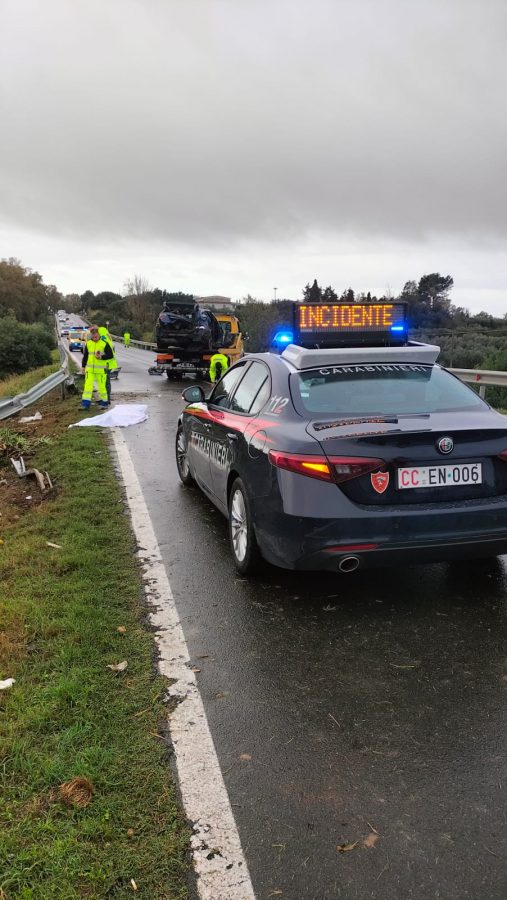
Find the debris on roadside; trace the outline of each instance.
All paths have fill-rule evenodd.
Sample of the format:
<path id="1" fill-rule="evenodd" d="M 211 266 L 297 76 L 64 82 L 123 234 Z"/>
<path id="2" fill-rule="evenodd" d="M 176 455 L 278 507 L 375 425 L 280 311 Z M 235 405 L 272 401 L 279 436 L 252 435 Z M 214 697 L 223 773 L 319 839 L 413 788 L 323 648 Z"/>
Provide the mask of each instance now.
<path id="1" fill-rule="evenodd" d="M 11 687 L 15 684 L 15 679 L 13 678 L 7 678 L 7 679 L 0 681 L 0 690 L 5 690 Z"/>
<path id="2" fill-rule="evenodd" d="M 57 544 L 49 541 L 46 541 L 46 546 L 57 549 L 63 549 L 62 545 Z"/>
<path id="3" fill-rule="evenodd" d="M 18 420 L 20 424 L 30 423 L 41 420 L 42 419 L 42 415 L 38 410 L 34 415 L 30 416 L 23 417 Z"/>
<path id="4" fill-rule="evenodd" d="M 337 845 L 337 851 L 342 853 L 349 852 L 355 849 L 359 842 L 357 841 L 356 841 L 352 843 L 341 844 Z"/>
<path id="5" fill-rule="evenodd" d="M 41 492 L 42 495 L 46 494 L 53 489 L 53 484 L 49 475 L 48 472 L 41 473 L 38 469 L 35 468 L 27 469 L 22 455 L 17 459 L 11 458 L 11 463 L 19 477 L 34 476 Z"/>
<path id="6" fill-rule="evenodd" d="M 372 832 L 363 840 L 363 847 L 368 849 L 374 847 L 377 842 L 379 838 L 378 833 Z"/>
<path id="7" fill-rule="evenodd" d="M 126 670 L 128 666 L 128 662 L 125 660 L 117 664 L 109 664 L 105 667 L 107 668 L 114 672 L 118 673 L 122 672 Z"/>
<path id="8" fill-rule="evenodd" d="M 94 789 L 91 781 L 87 777 L 78 776 L 64 783 L 59 786 L 56 793 L 59 800 L 66 806 L 83 808 L 89 805 L 92 799 Z"/>

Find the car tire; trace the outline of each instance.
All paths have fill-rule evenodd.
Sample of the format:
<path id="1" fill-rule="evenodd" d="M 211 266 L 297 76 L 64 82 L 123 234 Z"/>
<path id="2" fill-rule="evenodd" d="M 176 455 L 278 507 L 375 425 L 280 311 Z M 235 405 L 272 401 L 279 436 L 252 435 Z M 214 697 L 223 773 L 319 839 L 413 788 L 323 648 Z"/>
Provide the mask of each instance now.
<path id="1" fill-rule="evenodd" d="M 194 480 L 190 472 L 187 453 L 186 439 L 184 433 L 183 428 L 179 425 L 176 435 L 175 447 L 176 463 L 179 477 L 181 481 L 185 486 L 189 486 L 193 484 Z"/>
<path id="2" fill-rule="evenodd" d="M 229 496 L 228 513 L 230 543 L 233 557 L 236 568 L 241 575 L 253 574 L 258 568 L 261 560 L 261 556 L 253 526 L 249 499 L 243 482 L 240 478 L 236 478 L 232 485 Z"/>

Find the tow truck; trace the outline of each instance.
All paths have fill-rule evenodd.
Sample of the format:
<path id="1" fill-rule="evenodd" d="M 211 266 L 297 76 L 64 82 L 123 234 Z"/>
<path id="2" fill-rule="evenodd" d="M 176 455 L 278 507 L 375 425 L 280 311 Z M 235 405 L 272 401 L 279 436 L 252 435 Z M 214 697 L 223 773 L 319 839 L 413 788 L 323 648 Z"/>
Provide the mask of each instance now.
<path id="1" fill-rule="evenodd" d="M 219 353 L 228 357 L 229 367 L 236 363 L 244 354 L 244 336 L 241 331 L 239 320 L 236 316 L 224 313 L 213 314 L 206 310 L 200 310 L 200 317 L 208 319 L 209 325 L 205 332 L 211 332 L 211 338 L 202 338 L 197 332 L 203 329 L 196 326 L 195 317 L 195 306 L 191 308 L 189 303 L 189 308 L 184 310 L 180 307 L 177 313 L 172 310 L 165 310 L 159 317 L 157 328 L 157 353 L 154 366 L 149 368 L 149 374 L 166 375 L 168 379 L 178 380 L 187 374 L 192 374 L 205 381 L 209 380 L 210 361 L 214 354 Z"/>

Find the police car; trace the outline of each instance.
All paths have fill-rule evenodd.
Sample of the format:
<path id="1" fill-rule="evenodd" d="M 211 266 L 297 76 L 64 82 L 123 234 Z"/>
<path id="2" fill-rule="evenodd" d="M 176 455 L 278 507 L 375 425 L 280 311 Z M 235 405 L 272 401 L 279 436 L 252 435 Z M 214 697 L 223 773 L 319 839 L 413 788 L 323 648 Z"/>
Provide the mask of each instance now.
<path id="1" fill-rule="evenodd" d="M 252 573 L 261 557 L 282 568 L 350 572 L 361 567 L 491 556 L 507 552 L 507 418 L 491 409 L 476 393 L 436 362 L 440 348 L 408 341 L 405 304 L 356 304 L 295 304 L 293 337 L 279 335 L 287 344 L 283 352 L 251 354 L 229 369 L 207 398 L 201 386 L 188 387 L 182 394 L 187 403 L 177 424 L 176 459 L 180 479 L 186 486 L 195 482 L 228 519 L 232 553 L 239 573 Z"/>

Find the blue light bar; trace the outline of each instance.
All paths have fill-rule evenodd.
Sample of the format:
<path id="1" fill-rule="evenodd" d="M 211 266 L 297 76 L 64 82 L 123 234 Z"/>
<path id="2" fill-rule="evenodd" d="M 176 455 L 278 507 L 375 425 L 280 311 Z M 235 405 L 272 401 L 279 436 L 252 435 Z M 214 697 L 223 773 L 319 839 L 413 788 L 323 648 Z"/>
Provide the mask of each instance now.
<path id="1" fill-rule="evenodd" d="M 278 331 L 275 335 L 273 339 L 273 343 L 282 344 L 288 344 L 293 343 L 293 332 L 289 331 Z"/>
<path id="2" fill-rule="evenodd" d="M 393 325 L 395 326 L 391 326 L 390 330 L 393 332 L 401 332 L 405 330 L 405 326 L 401 325 Z"/>

